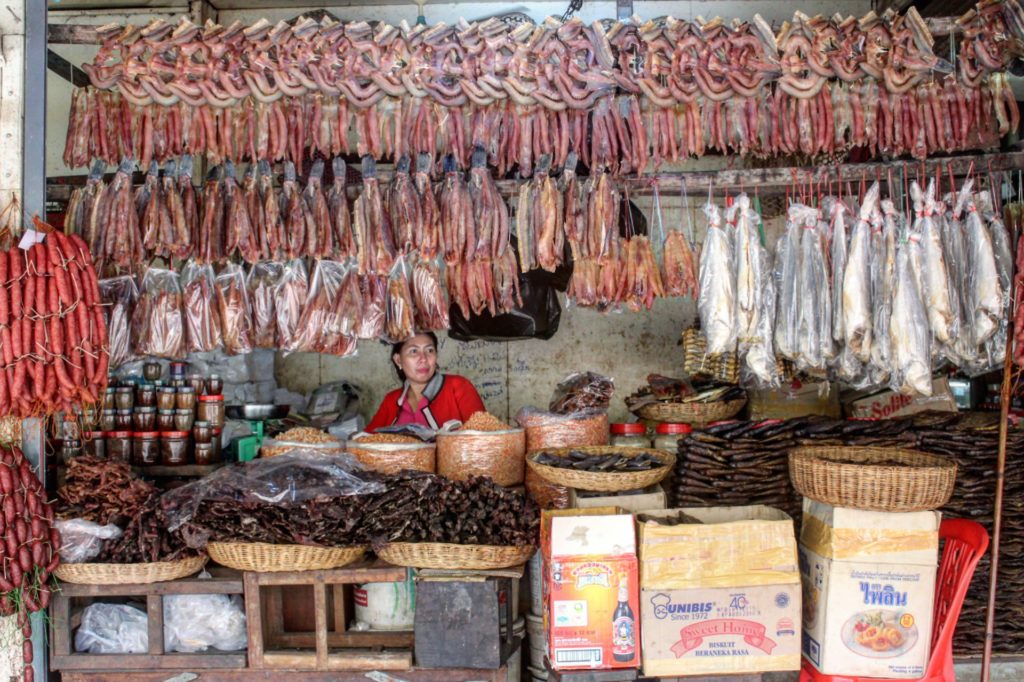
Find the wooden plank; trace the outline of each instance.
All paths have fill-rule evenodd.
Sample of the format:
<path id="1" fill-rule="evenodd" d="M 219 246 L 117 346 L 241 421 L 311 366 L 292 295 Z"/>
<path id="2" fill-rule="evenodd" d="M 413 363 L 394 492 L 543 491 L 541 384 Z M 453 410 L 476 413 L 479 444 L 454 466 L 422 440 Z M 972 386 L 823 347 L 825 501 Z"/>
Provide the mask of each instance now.
<path id="1" fill-rule="evenodd" d="M 163 596 L 152 594 L 147 597 L 148 635 L 148 653 L 152 655 L 164 654 Z"/>
<path id="2" fill-rule="evenodd" d="M 374 652 L 366 650 L 349 650 L 345 651 L 330 652 L 324 665 L 324 670 L 353 671 L 387 670 L 394 671 L 408 669 L 412 664 L 412 652 L 407 650 Z M 307 653 L 274 651 L 269 651 L 264 654 L 264 667 L 268 669 L 285 670 L 312 670 L 317 661 L 317 654 L 311 652 Z"/>
<path id="3" fill-rule="evenodd" d="M 283 589 L 279 587 L 270 587 L 261 590 L 262 607 L 264 611 L 265 635 L 265 645 L 269 648 L 276 648 L 282 646 L 279 642 L 280 635 L 284 633 L 283 614 Z"/>
<path id="4" fill-rule="evenodd" d="M 156 672 L 144 670 L 106 671 L 87 673 L 70 672 L 61 675 L 63 682 L 165 682 L 176 673 L 191 673 L 199 675 L 196 682 L 280 682 L 283 678 L 290 682 L 368 682 L 367 672 L 345 671 L 324 672 L 308 671 L 287 671 L 286 677 L 281 671 L 235 670 L 217 670 L 191 671 L 182 669 L 172 671 Z M 507 668 L 496 670 L 450 669 L 430 669 L 416 668 L 400 671 L 392 677 L 397 677 L 403 682 L 504 682 L 507 678 Z"/>
<path id="5" fill-rule="evenodd" d="M 314 600 L 316 651 L 316 669 L 321 670 L 326 669 L 328 663 L 327 614 L 326 585 L 322 582 L 318 582 L 313 585 Z"/>
<path id="6" fill-rule="evenodd" d="M 412 630 L 388 632 L 378 631 L 364 631 L 326 632 L 328 648 L 412 648 L 414 643 L 414 634 Z M 310 632 L 284 632 L 274 637 L 272 647 L 270 637 L 266 637 L 266 649 L 284 649 L 301 648 L 310 649 L 316 647 L 316 633 Z"/>
<path id="7" fill-rule="evenodd" d="M 275 585 L 310 585 L 320 582 L 327 584 L 338 584 L 380 582 L 397 582 L 405 579 L 406 568 L 392 566 L 383 562 L 367 562 L 361 565 L 337 569 L 309 571 L 279 572 L 256 574 L 245 573 L 247 580 L 251 574 L 258 585 L 264 586 Z"/>
<path id="8" fill-rule="evenodd" d="M 264 645 L 262 635 L 264 625 L 260 605 L 260 587 L 256 577 L 260 574 L 245 572 L 243 578 L 244 588 L 244 596 L 247 624 L 247 651 L 249 667 L 260 669 L 264 667 Z"/>
<path id="9" fill-rule="evenodd" d="M 55 655 L 51 656 L 51 666 L 53 670 L 72 671 L 151 669 L 165 670 L 172 669 L 188 669 L 221 668 L 225 669 L 244 668 L 246 664 L 246 653 L 219 653 L 199 654 L 171 653 L 161 655 L 135 654 L 122 655 L 118 654 L 85 654 Z"/>
<path id="10" fill-rule="evenodd" d="M 71 654 L 70 645 L 71 640 L 70 605 L 70 599 L 57 591 L 52 598 L 50 618 L 52 645 L 53 653 L 59 655 L 67 655 Z"/>
<path id="11" fill-rule="evenodd" d="M 346 629 L 346 620 L 344 595 L 346 588 L 344 585 L 332 585 L 330 588 L 332 596 L 333 608 L 333 632 L 338 633 L 343 633 Z"/>
<path id="12" fill-rule="evenodd" d="M 238 578 L 216 577 L 204 580 L 190 579 L 148 584 L 128 585 L 93 585 L 66 583 L 61 584 L 62 593 L 66 596 L 75 597 L 143 596 L 154 595 L 207 594 L 242 594 L 244 589 L 240 574 Z"/>

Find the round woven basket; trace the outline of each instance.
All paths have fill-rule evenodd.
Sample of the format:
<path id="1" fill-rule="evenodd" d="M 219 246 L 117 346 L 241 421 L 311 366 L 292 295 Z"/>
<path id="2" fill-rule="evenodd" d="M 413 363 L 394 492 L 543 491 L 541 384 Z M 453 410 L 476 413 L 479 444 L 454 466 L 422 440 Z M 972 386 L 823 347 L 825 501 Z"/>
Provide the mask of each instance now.
<path id="1" fill-rule="evenodd" d="M 398 542 L 389 544 L 377 552 L 380 558 L 394 565 L 415 568 L 478 570 L 491 570 L 520 565 L 529 560 L 536 549 L 532 546 L 523 546 L 463 545 L 450 543 Z"/>
<path id="2" fill-rule="evenodd" d="M 662 402 L 645 405 L 636 410 L 636 414 L 643 419 L 660 422 L 683 423 L 702 427 L 714 422 L 732 418 L 741 411 L 747 402 L 746 398 L 740 398 L 730 401 L 721 401 L 705 403 L 694 402 L 690 403 Z"/>
<path id="3" fill-rule="evenodd" d="M 206 547 L 211 559 L 222 565 L 239 570 L 259 572 L 295 571 L 339 568 L 355 561 L 365 554 L 365 546 L 343 547 L 325 547 L 302 545 L 278 545 L 266 543 L 220 542 L 210 541 Z"/>
<path id="4" fill-rule="evenodd" d="M 58 579 L 69 583 L 114 585 L 133 584 L 143 584 L 173 580 L 194 574 L 203 568 L 207 560 L 206 556 L 201 555 L 173 561 L 124 564 L 108 563 L 96 563 L 60 564 L 53 573 Z"/>
<path id="5" fill-rule="evenodd" d="M 363 443 L 353 440 L 346 443 L 346 452 L 351 454 L 368 469 L 387 474 L 394 474 L 404 470 L 413 470 L 434 473 L 436 469 L 436 445 L 427 443 L 420 444 L 408 443 Z"/>
<path id="6" fill-rule="evenodd" d="M 514 486 L 522 484 L 524 475 L 525 433 L 522 428 L 491 432 L 469 431 L 439 432 L 436 437 L 437 473 L 453 480 L 465 480 L 472 476 L 488 476 L 501 486 Z"/>
<path id="7" fill-rule="evenodd" d="M 806 446 L 791 450 L 789 456 L 790 478 L 795 489 L 806 497 L 835 506 L 875 511 L 902 512 L 932 510 L 944 506 L 953 494 L 957 470 L 957 463 L 947 458 L 907 449 L 872 447 Z"/>
<path id="8" fill-rule="evenodd" d="M 550 483 L 580 490 L 608 492 L 617 492 L 644 488 L 660 482 L 671 472 L 676 460 L 675 454 L 663 450 L 644 448 L 623 448 L 612 446 L 593 446 L 589 447 L 549 449 L 533 453 L 526 459 L 529 468 Z M 592 472 L 551 466 L 538 463 L 535 458 L 543 453 L 559 457 L 568 457 L 570 452 L 580 452 L 590 455 L 618 454 L 632 458 L 646 453 L 663 462 L 664 466 L 645 471 L 625 472 Z"/>

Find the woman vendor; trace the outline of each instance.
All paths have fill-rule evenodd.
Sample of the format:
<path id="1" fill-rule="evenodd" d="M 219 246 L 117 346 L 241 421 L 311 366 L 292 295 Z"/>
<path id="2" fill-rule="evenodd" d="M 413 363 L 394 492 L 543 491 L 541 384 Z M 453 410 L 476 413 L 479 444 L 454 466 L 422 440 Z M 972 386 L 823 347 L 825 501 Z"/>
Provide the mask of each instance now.
<path id="1" fill-rule="evenodd" d="M 388 393 L 366 429 L 370 433 L 387 426 L 409 424 L 415 424 L 436 430 L 449 420 L 465 421 L 475 413 L 486 411 L 483 403 L 473 384 L 464 377 L 452 374 L 442 374 L 437 371 L 437 337 L 433 332 L 416 335 L 401 343 L 393 344 L 392 357 L 402 387 Z"/>

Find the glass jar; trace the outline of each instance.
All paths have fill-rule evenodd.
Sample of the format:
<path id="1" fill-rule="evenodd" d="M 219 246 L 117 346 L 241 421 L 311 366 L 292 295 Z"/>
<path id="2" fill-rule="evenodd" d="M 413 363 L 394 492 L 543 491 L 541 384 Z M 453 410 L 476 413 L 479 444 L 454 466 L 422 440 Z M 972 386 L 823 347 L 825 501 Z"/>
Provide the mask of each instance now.
<path id="1" fill-rule="evenodd" d="M 130 431 L 133 427 L 133 410 L 129 408 L 127 409 L 119 409 L 115 411 L 114 426 L 113 430 L 122 431 Z"/>
<path id="2" fill-rule="evenodd" d="M 195 418 L 195 414 L 193 409 L 184 408 L 186 409 L 176 409 L 174 415 L 174 431 L 191 431 Z"/>
<path id="3" fill-rule="evenodd" d="M 139 466 L 143 466 L 157 464 L 160 460 L 160 433 L 153 431 L 148 432 L 134 432 L 133 437 L 132 464 Z"/>
<path id="4" fill-rule="evenodd" d="M 184 379 L 186 372 L 188 363 L 183 361 L 172 361 L 170 364 L 170 375 L 171 379 Z"/>
<path id="5" fill-rule="evenodd" d="M 197 416 L 198 420 L 209 422 L 214 428 L 222 428 L 224 425 L 224 395 L 207 395 L 205 396 L 200 396 L 198 405 Z"/>
<path id="6" fill-rule="evenodd" d="M 692 432 L 692 428 L 689 424 L 677 423 L 660 423 L 656 429 L 656 436 L 654 440 L 654 447 L 663 450 L 674 453 L 678 450 L 678 441 L 683 438 L 688 434 Z"/>
<path id="7" fill-rule="evenodd" d="M 99 459 L 106 459 L 105 434 L 101 431 L 90 431 L 84 433 L 83 452 L 85 455 Z"/>
<path id="8" fill-rule="evenodd" d="M 195 443 L 194 448 L 194 459 L 196 465 L 208 465 L 214 462 L 214 443 Z"/>
<path id="9" fill-rule="evenodd" d="M 192 388 L 193 392 L 197 396 L 203 395 L 205 387 L 205 379 L 200 375 L 194 374 L 187 378 L 187 385 Z"/>
<path id="10" fill-rule="evenodd" d="M 132 458 L 132 434 L 128 431 L 113 431 L 107 433 L 105 443 L 108 459 L 115 461 L 130 462 Z"/>
<path id="11" fill-rule="evenodd" d="M 100 413 L 99 427 L 101 431 L 105 432 L 114 431 L 116 427 L 116 423 L 115 410 L 111 408 L 112 409 L 105 409 Z"/>
<path id="12" fill-rule="evenodd" d="M 176 403 L 176 389 L 169 387 L 160 387 L 157 396 L 157 405 L 160 410 L 171 410 L 175 409 Z"/>
<path id="13" fill-rule="evenodd" d="M 183 387 L 187 385 L 185 378 L 175 378 L 170 381 L 169 385 L 176 389 Z"/>
<path id="14" fill-rule="evenodd" d="M 115 409 L 115 399 L 116 389 L 113 387 L 109 387 L 105 389 L 103 401 L 103 406 L 104 410 L 111 410 Z"/>
<path id="15" fill-rule="evenodd" d="M 156 429 L 161 432 L 171 431 L 175 430 L 175 409 L 160 409 L 157 414 L 156 425 Z"/>
<path id="16" fill-rule="evenodd" d="M 187 464 L 188 458 L 189 432 L 185 431 L 172 431 L 161 434 L 160 446 L 161 460 L 163 465 L 168 466 L 178 466 Z"/>
<path id="17" fill-rule="evenodd" d="M 152 431 L 156 429 L 156 407 L 137 407 L 134 411 L 133 418 L 135 431 Z"/>
<path id="18" fill-rule="evenodd" d="M 626 447 L 647 448 L 651 448 L 651 440 L 646 434 L 646 427 L 640 423 L 611 423 L 610 428 L 611 436 L 610 441 L 610 445 L 618 447 Z"/>
<path id="19" fill-rule="evenodd" d="M 223 387 L 223 382 L 221 378 L 218 374 L 212 374 L 205 380 L 204 395 L 211 396 L 221 395 Z"/>
<path id="20" fill-rule="evenodd" d="M 192 434 L 194 441 L 198 444 L 206 444 L 211 442 L 213 433 L 212 428 L 209 422 L 200 421 L 196 421 L 193 426 Z"/>
<path id="21" fill-rule="evenodd" d="M 135 406 L 148 407 L 154 407 L 156 404 L 156 392 L 155 387 L 150 384 L 141 384 L 136 388 L 135 401 Z"/>
<path id="22" fill-rule="evenodd" d="M 154 361 L 144 363 L 143 368 L 143 376 L 146 381 L 152 382 L 160 379 L 162 374 L 162 366 L 160 362 Z"/>
<path id="23" fill-rule="evenodd" d="M 68 464 L 74 459 L 81 456 L 83 451 L 81 440 L 73 439 L 64 439 L 61 445 L 60 456 L 63 463 Z"/>
<path id="24" fill-rule="evenodd" d="M 184 386 L 177 389 L 176 396 L 176 407 L 180 410 L 185 409 L 194 410 L 196 401 L 196 394 L 192 386 Z"/>
<path id="25" fill-rule="evenodd" d="M 134 404 L 134 389 L 130 386 L 117 387 L 115 391 L 115 407 L 119 410 L 130 410 Z"/>

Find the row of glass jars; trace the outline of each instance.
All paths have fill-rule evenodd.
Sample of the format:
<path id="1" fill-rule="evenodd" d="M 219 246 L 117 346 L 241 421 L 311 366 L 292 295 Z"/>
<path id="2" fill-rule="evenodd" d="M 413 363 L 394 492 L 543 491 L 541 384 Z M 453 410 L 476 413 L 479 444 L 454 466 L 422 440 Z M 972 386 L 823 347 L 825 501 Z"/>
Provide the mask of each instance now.
<path id="1" fill-rule="evenodd" d="M 675 452 L 678 446 L 678 441 L 692 432 L 692 428 L 689 424 L 679 423 L 661 423 L 656 426 L 654 437 L 648 435 L 646 426 L 641 423 L 611 423 L 610 428 L 610 444 L 619 447 L 653 448 Z"/>
<path id="2" fill-rule="evenodd" d="M 62 447 L 62 456 L 65 461 L 78 455 L 83 454 L 102 459 L 128 462 L 136 466 L 145 466 L 161 464 L 167 466 L 177 466 L 189 464 L 206 465 L 221 461 L 221 429 L 212 427 L 206 422 L 197 422 L 191 431 L 134 431 L 84 432 L 82 441 L 64 440 Z"/>

